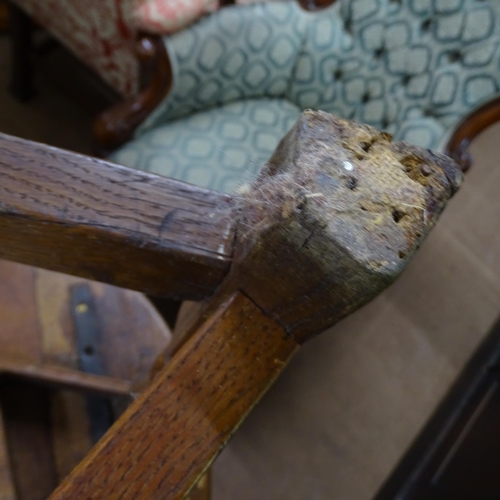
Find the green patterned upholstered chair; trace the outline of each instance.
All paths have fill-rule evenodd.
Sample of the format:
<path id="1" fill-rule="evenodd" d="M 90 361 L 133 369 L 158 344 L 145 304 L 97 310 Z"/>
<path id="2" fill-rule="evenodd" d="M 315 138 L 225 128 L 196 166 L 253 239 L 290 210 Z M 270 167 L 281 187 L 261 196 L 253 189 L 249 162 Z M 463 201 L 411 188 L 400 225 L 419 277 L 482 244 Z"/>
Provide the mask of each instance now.
<path id="1" fill-rule="evenodd" d="M 397 139 L 442 151 L 454 126 L 471 111 L 496 95 L 500 87 L 500 2 L 496 0 L 339 0 L 329 8 L 318 12 L 306 12 L 294 3 L 275 3 L 228 8 L 203 20 L 180 34 L 163 38 L 173 69 L 173 89 L 136 132 L 135 138 L 112 155 L 115 162 L 230 193 L 253 175 L 268 158 L 278 142 L 304 108 L 320 109 L 388 131 Z"/>

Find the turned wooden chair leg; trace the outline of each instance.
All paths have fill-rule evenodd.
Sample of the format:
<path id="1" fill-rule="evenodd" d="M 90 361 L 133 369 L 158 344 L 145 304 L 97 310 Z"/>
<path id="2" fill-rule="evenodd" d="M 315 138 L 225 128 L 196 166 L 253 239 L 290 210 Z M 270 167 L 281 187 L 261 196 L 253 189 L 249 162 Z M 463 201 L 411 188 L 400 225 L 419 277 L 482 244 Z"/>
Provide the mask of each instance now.
<path id="1" fill-rule="evenodd" d="M 34 74 L 32 56 L 33 48 L 32 31 L 33 25 L 31 20 L 27 14 L 13 3 L 9 3 L 9 27 L 11 43 L 11 72 L 8 90 L 15 98 L 24 103 L 34 97 L 35 93 L 33 78 Z"/>

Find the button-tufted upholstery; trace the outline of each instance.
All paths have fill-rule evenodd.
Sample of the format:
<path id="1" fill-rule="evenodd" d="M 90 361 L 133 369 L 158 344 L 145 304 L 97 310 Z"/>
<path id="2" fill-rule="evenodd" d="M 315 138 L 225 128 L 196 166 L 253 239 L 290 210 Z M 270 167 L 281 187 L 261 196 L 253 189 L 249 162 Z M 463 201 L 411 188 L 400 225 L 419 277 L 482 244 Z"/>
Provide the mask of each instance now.
<path id="1" fill-rule="evenodd" d="M 318 12 L 305 12 L 295 3 L 254 5 L 224 9 L 177 35 L 164 39 L 174 69 L 174 84 L 171 92 L 138 130 L 135 139 L 116 152 L 112 158 L 119 163 L 224 191 L 231 191 L 257 171 L 303 108 L 320 109 L 386 130 L 399 139 L 433 149 L 442 149 L 453 126 L 476 107 L 495 96 L 500 89 L 500 2 L 496 0 L 338 0 L 331 8 Z"/>

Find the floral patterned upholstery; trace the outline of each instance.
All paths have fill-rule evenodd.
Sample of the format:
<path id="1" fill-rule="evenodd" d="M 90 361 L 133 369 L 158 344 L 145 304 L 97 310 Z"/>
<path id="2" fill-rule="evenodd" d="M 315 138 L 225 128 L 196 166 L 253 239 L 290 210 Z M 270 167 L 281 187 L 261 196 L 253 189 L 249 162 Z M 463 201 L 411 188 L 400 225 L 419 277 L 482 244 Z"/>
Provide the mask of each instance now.
<path id="1" fill-rule="evenodd" d="M 132 23 L 135 28 L 155 33 L 170 33 L 179 30 L 206 14 L 217 10 L 219 5 L 218 0 L 142 0 L 135 3 L 132 9 Z"/>
<path id="2" fill-rule="evenodd" d="M 162 34 L 177 31 L 204 15 L 218 9 L 218 0 L 93 0 L 89 1 L 73 0 L 12 0 L 30 15 L 35 21 L 48 30 L 122 95 L 130 96 L 138 92 L 138 63 L 135 56 L 134 43 L 138 30 Z"/>
<path id="3" fill-rule="evenodd" d="M 453 126 L 473 109 L 498 93 L 500 85 L 500 3 L 496 0 L 340 0 L 328 9 L 317 13 L 302 11 L 297 4 L 267 4 L 225 9 L 178 34 L 164 39 L 173 64 L 174 82 L 171 92 L 138 130 L 136 138 L 113 155 L 114 161 L 136 168 L 153 171 L 216 189 L 231 191 L 240 182 L 260 168 L 264 152 L 255 148 L 255 122 L 251 120 L 257 110 L 266 109 L 275 131 L 274 145 L 269 137 L 266 143 L 270 152 L 287 129 L 285 125 L 304 108 L 321 109 L 389 131 L 399 140 L 404 140 L 427 148 L 442 149 Z M 239 109 L 233 118 L 246 132 L 231 138 L 223 136 L 222 116 Z M 193 126 L 199 119 L 205 128 L 195 133 L 214 146 L 201 155 L 198 142 L 192 142 Z M 227 165 L 223 158 L 229 147 L 233 157 L 248 158 L 247 163 Z"/>
<path id="4" fill-rule="evenodd" d="M 91 2 L 60 0 L 14 0 L 16 4 L 29 14 L 34 20 L 49 31 L 83 61 L 96 71 L 113 87 L 125 96 L 129 96 L 137 92 L 138 78 L 138 63 L 133 51 L 134 33 L 125 15 L 123 5 L 129 0 L 96 0 Z"/>

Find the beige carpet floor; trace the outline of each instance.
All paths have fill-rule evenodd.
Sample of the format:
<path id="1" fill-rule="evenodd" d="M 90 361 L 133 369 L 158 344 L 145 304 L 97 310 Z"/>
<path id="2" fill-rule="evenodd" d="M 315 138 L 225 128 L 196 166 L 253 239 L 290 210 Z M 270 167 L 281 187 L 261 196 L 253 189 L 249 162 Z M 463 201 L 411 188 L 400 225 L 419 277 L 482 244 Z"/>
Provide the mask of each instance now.
<path id="1" fill-rule="evenodd" d="M 374 302 L 305 346 L 237 433 L 214 467 L 214 500 L 369 500 L 415 436 L 500 312 L 500 170 L 497 165 L 500 125 L 485 132 L 473 145 L 476 163 L 459 194 L 453 200 L 442 219 L 402 278 Z M 48 81 L 38 77 L 38 97 L 28 104 L 17 103 L 5 92 L 9 62 L 6 41 L 0 38 L 0 131 L 82 152 L 91 152 L 90 130 L 91 116 L 63 95 Z"/>

